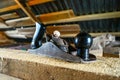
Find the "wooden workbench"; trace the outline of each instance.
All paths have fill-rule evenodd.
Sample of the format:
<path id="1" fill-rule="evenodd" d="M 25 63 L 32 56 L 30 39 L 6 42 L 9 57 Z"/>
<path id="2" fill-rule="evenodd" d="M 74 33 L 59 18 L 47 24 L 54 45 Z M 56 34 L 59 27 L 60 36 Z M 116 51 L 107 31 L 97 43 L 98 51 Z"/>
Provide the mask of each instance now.
<path id="1" fill-rule="evenodd" d="M 112 58 L 98 57 L 96 62 L 88 63 L 89 64 L 77 63 L 72 63 L 59 60 L 46 57 L 44 57 L 28 53 L 29 52 L 19 50 L 5 49 L 0 49 L 0 65 L 1 73 L 3 73 L 16 77 L 26 80 L 120 80 L 120 59 L 118 58 Z"/>

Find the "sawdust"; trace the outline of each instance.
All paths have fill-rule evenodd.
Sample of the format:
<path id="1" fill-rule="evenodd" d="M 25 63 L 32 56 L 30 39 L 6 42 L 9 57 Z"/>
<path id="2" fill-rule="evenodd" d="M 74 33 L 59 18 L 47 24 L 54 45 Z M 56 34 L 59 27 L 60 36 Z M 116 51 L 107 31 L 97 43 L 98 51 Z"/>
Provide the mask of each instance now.
<path id="1" fill-rule="evenodd" d="M 110 58 L 98 57 L 96 62 L 86 64 L 80 63 L 72 63 L 59 60 L 51 58 L 39 56 L 37 55 L 27 53 L 29 52 L 17 50 L 5 49 L 0 49 L 0 58 L 7 58 L 20 60 L 25 61 L 34 62 L 43 64 L 55 66 L 60 67 L 72 69 L 80 71 L 92 72 L 98 74 L 105 75 L 109 75 L 113 76 L 120 77 L 120 59 L 118 58 Z"/>

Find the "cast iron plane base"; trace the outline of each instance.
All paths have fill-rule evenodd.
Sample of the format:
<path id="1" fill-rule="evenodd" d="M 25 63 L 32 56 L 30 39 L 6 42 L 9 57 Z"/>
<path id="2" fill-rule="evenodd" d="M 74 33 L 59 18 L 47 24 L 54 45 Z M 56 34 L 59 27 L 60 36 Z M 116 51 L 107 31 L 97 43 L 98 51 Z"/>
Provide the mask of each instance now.
<path id="1" fill-rule="evenodd" d="M 40 47 L 36 49 L 29 49 L 28 52 L 33 54 L 42 55 L 40 56 L 45 56 L 58 59 L 70 62 L 81 62 L 81 58 L 70 54 L 65 52 L 60 49 L 54 44 L 51 42 L 47 42 L 45 43 Z"/>

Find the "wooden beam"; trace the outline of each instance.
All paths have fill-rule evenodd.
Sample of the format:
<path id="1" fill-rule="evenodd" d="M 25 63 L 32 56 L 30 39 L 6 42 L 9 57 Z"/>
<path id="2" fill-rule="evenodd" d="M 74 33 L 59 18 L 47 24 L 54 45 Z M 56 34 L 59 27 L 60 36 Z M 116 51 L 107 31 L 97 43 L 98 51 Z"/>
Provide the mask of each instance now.
<path id="1" fill-rule="evenodd" d="M 40 20 L 43 20 L 42 22 L 45 24 L 49 24 L 62 23 L 68 22 L 81 21 L 88 21 L 92 20 L 105 19 L 116 18 L 120 18 L 120 11 L 116 12 L 111 12 L 105 13 L 95 14 L 80 16 L 73 16 L 73 18 L 71 14 L 71 17 L 66 17 L 66 19 L 61 19 L 63 18 L 60 19 L 59 17 L 59 20 L 56 20 L 57 16 L 60 14 L 58 13 L 59 14 L 55 14 L 51 17 L 52 16 L 46 17 L 49 18 L 48 22 L 47 19 L 45 22 L 44 19 L 45 17 L 42 17 L 42 15 L 37 17 L 42 19 Z M 15 19 L 11 20 L 7 20 L 6 23 L 12 26 L 16 23 L 18 24 L 15 26 L 21 26 L 21 23 L 23 27 L 25 23 L 25 25 L 29 25 L 29 24 L 26 23 L 31 23 L 30 25 L 33 25 L 33 22 L 32 24 L 30 19 L 31 18 L 26 17 L 24 18 Z M 61 14 L 61 11 L 60 13 L 62 16 L 63 15 L 71 13 L 71 12 L 68 11 L 68 13 L 64 13 L 63 11 L 63 14 Z M 52 19 L 52 17 L 56 17 L 56 18 Z M 52 21 L 50 21 L 50 18 L 51 18 Z M 52 14 L 54 13 L 50 13 L 48 14 Z M 45 16 L 45 14 L 43 15 Z"/>
<path id="2" fill-rule="evenodd" d="M 97 59 L 95 62 L 87 63 L 89 64 L 77 63 L 67 62 L 60 60 L 47 57 L 39 56 L 41 55 L 31 54 L 26 51 L 19 50 L 7 49 L 0 49 L 0 62 L 2 66 L 0 66 L 0 69 L 2 69 L 2 73 L 10 75 L 16 77 L 18 77 L 24 80 L 59 80 L 120 80 L 120 60 L 119 58 L 115 58 L 97 57 Z"/>
<path id="3" fill-rule="evenodd" d="M 28 3 L 30 6 L 38 4 L 41 4 L 53 1 L 56 1 L 54 0 L 30 0 Z"/>
<path id="4" fill-rule="evenodd" d="M 74 12 L 72 11 L 74 10 L 63 10 L 65 11 L 54 12 L 40 15 L 38 18 L 39 18 L 41 22 L 43 22 L 56 21 L 57 20 L 70 18 L 75 16 Z"/>
<path id="5" fill-rule="evenodd" d="M 8 28 L 8 26 L 3 18 L 0 17 L 0 28 Z"/>
<path id="6" fill-rule="evenodd" d="M 65 25 L 51 26 L 47 26 L 46 31 L 46 33 L 52 35 L 55 30 L 57 30 L 61 33 L 61 37 L 65 35 L 73 35 L 73 34 L 76 35 L 80 32 L 80 26 L 77 24 L 73 24 L 69 25 Z M 74 36 L 72 36 L 72 37 L 73 37 Z"/>
<path id="7" fill-rule="evenodd" d="M 120 32 L 104 32 L 102 33 L 88 33 L 93 37 L 100 36 L 101 35 L 109 33 L 115 36 L 120 36 Z M 61 37 L 75 37 L 77 35 L 75 34 L 63 34 L 65 35 L 61 35 Z"/>
<path id="8" fill-rule="evenodd" d="M 30 0 L 28 3 L 28 5 L 32 6 L 33 5 L 40 4 L 52 1 L 55 1 L 53 0 Z M 13 10 L 20 8 L 18 5 L 14 5 L 12 6 L 11 6 L 0 9 L 0 13 Z"/>
<path id="9" fill-rule="evenodd" d="M 63 10 L 65 11 L 54 12 L 46 14 L 38 15 L 37 18 L 40 19 L 41 22 L 44 22 L 55 21 L 59 19 L 63 19 L 70 18 L 75 16 L 73 10 Z M 30 19 L 29 17 L 26 17 L 24 18 L 15 19 L 11 20 L 7 20 L 6 23 L 9 24 L 9 25 L 14 27 L 14 25 L 17 26 L 25 26 L 34 25 L 34 24 Z"/>
<path id="10" fill-rule="evenodd" d="M 14 0 L 20 7 L 26 14 L 29 18 L 30 17 L 31 20 L 35 23 L 35 22 L 39 22 L 39 21 L 32 12 L 28 7 L 24 7 L 22 4 L 22 2 L 21 4 L 19 0 Z"/>
<path id="11" fill-rule="evenodd" d="M 109 33 L 115 36 L 120 36 L 120 32 L 104 32 L 100 33 L 90 33 L 90 35 L 94 36 L 92 37 L 98 36 Z"/>
<path id="12" fill-rule="evenodd" d="M 58 20 L 54 21 L 44 22 L 42 23 L 47 24 L 60 23 L 73 22 L 80 21 L 87 21 L 94 20 L 105 19 L 116 18 L 120 18 L 120 11 L 116 12 L 109 12 L 105 13 L 93 14 L 86 15 L 80 16 L 76 16 L 71 18 Z"/>
<path id="13" fill-rule="evenodd" d="M 61 35 L 61 37 L 70 37 L 68 36 L 64 36 L 67 35 L 75 35 L 79 33 L 80 31 L 80 26 L 77 24 L 72 24 L 68 25 L 64 25 L 52 26 L 47 26 L 46 31 L 47 34 L 51 35 L 54 33 L 52 32 L 56 30 L 60 31 Z M 29 28 L 22 28 L 24 29 L 19 28 L 16 30 L 18 33 L 19 34 L 25 35 L 26 36 L 31 35 L 32 37 L 35 31 L 35 27 L 31 27 Z M 76 37 L 74 36 L 69 36 L 72 37 Z M 10 32 L 9 30 L 8 32 Z M 14 31 L 14 33 L 15 33 L 15 32 Z M 8 33 L 8 35 L 9 35 L 9 34 Z"/>
<path id="14" fill-rule="evenodd" d="M 0 15 L 0 17 L 4 19 L 8 19 L 19 18 L 19 14 L 18 16 L 16 12 L 12 12 L 14 13 L 11 13 Z"/>

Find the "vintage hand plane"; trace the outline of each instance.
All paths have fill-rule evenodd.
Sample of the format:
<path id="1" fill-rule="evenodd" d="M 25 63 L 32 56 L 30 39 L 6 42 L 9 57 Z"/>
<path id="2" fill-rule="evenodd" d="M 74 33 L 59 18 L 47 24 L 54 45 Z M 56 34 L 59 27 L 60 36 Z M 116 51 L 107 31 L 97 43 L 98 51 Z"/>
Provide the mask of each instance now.
<path id="1" fill-rule="evenodd" d="M 59 37 L 60 35 L 59 31 L 55 31 L 52 36 L 52 38 L 49 42 L 48 40 L 47 42 L 42 44 L 42 39 L 44 35 L 46 29 L 45 25 L 44 25 L 40 23 L 36 23 L 36 30 L 33 36 L 33 38 L 31 44 L 32 49 L 29 49 L 28 52 L 35 54 L 42 55 L 40 56 L 45 56 L 58 59 L 70 62 L 76 62 L 87 61 L 85 62 L 89 61 L 93 61 L 97 59 L 96 58 L 94 55 L 90 54 L 89 53 L 89 49 L 92 43 L 92 37 L 88 34 L 84 32 L 79 33 L 75 38 L 75 44 L 77 48 L 76 53 L 77 55 L 75 56 L 71 54 L 71 51 L 69 47 L 69 44 L 64 40 Z"/>

